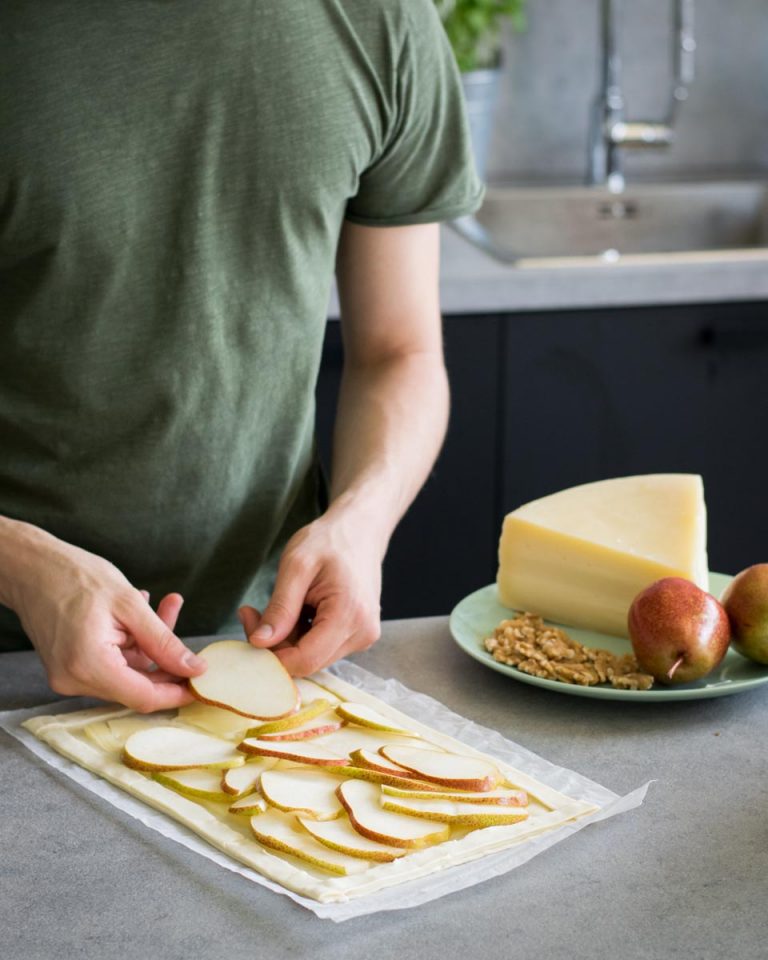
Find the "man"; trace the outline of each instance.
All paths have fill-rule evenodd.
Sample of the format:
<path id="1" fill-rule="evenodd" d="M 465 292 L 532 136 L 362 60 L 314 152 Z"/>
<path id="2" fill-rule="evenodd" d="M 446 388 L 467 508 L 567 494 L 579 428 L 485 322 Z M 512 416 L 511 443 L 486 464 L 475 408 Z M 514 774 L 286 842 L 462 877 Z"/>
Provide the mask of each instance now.
<path id="1" fill-rule="evenodd" d="M 292 674 L 308 674 L 378 638 L 381 563 L 391 532 L 426 477 L 444 435 L 448 405 L 437 296 L 438 222 L 476 210 L 483 191 L 472 166 L 455 67 L 431 0 L 142 0 L 105 4 L 99 0 L 10 0 L 0 8 L 0 270 L 0 639 L 7 650 L 32 641 L 57 692 L 110 698 L 142 711 L 179 706 L 190 697 L 179 681 L 205 669 L 176 636 L 229 630 L 237 610 L 252 644 L 274 648 Z M 340 293 L 345 356 L 327 508 L 313 441 L 313 398 L 334 264 Z M 303 606 L 316 610 L 310 631 L 292 644 Z"/>

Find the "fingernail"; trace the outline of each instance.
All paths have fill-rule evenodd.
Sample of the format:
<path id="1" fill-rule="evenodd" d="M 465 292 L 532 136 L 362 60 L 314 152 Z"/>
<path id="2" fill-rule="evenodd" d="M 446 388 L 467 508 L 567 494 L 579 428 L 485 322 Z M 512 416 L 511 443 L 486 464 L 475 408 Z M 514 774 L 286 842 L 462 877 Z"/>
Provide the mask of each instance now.
<path id="1" fill-rule="evenodd" d="M 185 667 L 192 669 L 199 669 L 204 663 L 204 661 L 192 653 L 190 652 L 185 654 L 182 661 Z"/>
<path id="2" fill-rule="evenodd" d="M 270 624 L 263 623 L 253 632 L 252 637 L 258 640 L 268 640 L 272 637 L 274 630 Z"/>

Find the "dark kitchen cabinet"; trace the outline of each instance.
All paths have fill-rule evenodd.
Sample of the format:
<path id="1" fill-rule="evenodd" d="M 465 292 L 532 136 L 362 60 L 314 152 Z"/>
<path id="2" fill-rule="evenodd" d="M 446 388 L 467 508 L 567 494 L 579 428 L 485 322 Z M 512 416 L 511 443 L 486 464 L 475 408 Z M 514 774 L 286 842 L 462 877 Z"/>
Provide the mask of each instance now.
<path id="1" fill-rule="evenodd" d="M 451 425 L 444 449 L 427 484 L 395 534 L 384 569 L 383 614 L 388 618 L 447 613 L 459 598 L 494 578 L 496 545 L 503 514 L 523 502 L 572 485 L 615 476 L 656 472 L 694 472 L 703 474 L 709 515 L 710 568 L 730 573 L 768 557 L 768 303 L 743 303 L 524 313 L 499 316 L 448 316 L 444 325 L 447 360 L 453 393 Z M 318 391 L 318 418 L 321 447 L 327 454 L 341 359 L 338 324 L 330 325 Z"/>

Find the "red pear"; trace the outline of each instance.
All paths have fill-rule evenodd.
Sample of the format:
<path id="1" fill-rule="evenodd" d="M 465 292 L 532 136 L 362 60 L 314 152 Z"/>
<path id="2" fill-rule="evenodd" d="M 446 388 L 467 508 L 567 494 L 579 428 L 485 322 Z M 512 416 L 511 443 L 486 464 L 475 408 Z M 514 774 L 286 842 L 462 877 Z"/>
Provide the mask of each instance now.
<path id="1" fill-rule="evenodd" d="M 749 567 L 739 573 L 728 586 L 722 597 L 721 601 L 730 620 L 732 632 L 732 645 L 742 655 L 758 663 L 768 665 L 768 563 L 761 563 Z"/>
<path id="2" fill-rule="evenodd" d="M 686 579 L 671 577 L 658 580 L 637 595 L 630 608 L 628 618 L 629 633 L 635 655 L 641 669 L 653 675 L 656 680 L 666 684 L 681 684 L 698 680 L 712 671 L 724 657 L 730 641 L 730 626 L 727 614 L 721 605 L 713 596 Z"/>

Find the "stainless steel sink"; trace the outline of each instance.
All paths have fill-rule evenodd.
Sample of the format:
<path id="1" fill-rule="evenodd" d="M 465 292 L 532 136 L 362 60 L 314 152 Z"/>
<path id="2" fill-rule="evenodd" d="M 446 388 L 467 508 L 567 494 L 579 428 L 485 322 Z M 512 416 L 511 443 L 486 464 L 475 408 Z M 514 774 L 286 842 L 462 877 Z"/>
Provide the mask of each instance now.
<path id="1" fill-rule="evenodd" d="M 768 247 L 768 184 L 760 181 L 711 181 L 629 185 L 622 193 L 612 193 L 602 186 L 489 186 L 484 204 L 475 218 L 465 218 L 457 224 L 459 231 L 502 261 L 513 262 L 520 258 L 600 257 L 605 261 L 622 259 L 625 255 L 727 250 Z"/>

